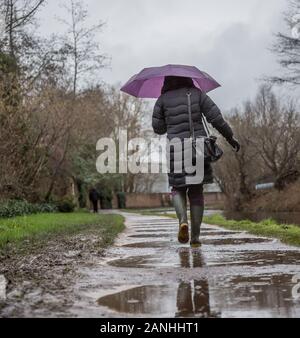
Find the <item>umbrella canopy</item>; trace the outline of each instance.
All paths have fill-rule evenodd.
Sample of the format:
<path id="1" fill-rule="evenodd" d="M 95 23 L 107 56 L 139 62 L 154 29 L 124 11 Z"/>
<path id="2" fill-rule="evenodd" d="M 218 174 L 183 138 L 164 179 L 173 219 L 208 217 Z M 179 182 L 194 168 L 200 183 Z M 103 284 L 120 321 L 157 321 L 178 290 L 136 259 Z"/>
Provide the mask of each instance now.
<path id="1" fill-rule="evenodd" d="M 165 65 L 167 66 L 158 67 L 146 68 L 139 73 L 131 78 L 120 90 L 124 92 L 133 96 L 140 98 L 157 98 L 161 96 L 161 92 L 164 82 L 166 76 L 172 76 L 185 77 L 192 78 L 194 83 L 197 88 L 206 93 L 219 87 L 221 85 L 208 74 L 200 70 L 196 67 L 192 66 L 178 65 Z"/>

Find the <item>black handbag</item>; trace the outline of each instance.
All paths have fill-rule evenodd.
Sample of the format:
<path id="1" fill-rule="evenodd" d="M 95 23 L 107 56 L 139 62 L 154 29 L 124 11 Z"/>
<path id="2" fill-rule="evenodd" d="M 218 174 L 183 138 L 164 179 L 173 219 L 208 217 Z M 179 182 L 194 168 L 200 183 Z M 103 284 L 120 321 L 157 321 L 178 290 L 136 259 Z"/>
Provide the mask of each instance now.
<path id="1" fill-rule="evenodd" d="M 202 121 L 204 128 L 206 132 L 206 137 L 204 137 L 204 162 L 207 163 L 212 163 L 216 162 L 221 159 L 224 153 L 222 149 L 218 146 L 217 141 L 217 137 L 211 135 L 205 118 L 202 112 L 201 113 Z M 195 135 L 195 131 L 192 117 L 191 98 L 191 93 L 189 92 L 187 93 L 188 103 L 188 108 L 190 128 L 191 135 L 192 141 L 193 157 L 193 161 L 194 163 L 197 156 L 197 146 L 196 148 L 197 139 Z"/>

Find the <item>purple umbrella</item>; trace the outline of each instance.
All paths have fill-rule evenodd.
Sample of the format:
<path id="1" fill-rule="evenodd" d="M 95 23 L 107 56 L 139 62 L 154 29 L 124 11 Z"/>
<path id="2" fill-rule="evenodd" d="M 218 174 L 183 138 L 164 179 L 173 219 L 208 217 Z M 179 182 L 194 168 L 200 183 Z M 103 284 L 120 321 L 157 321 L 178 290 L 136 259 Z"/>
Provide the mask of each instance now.
<path id="1" fill-rule="evenodd" d="M 197 68 L 192 66 L 176 65 L 167 65 L 162 67 L 157 67 L 147 68 L 143 70 L 138 74 L 132 77 L 121 89 L 124 92 L 133 96 L 141 98 L 156 98 L 160 97 L 162 88 L 164 83 L 165 76 L 175 76 L 192 78 L 196 87 L 202 91 L 206 93 L 217 88 L 222 86 L 208 74 L 202 71 Z"/>

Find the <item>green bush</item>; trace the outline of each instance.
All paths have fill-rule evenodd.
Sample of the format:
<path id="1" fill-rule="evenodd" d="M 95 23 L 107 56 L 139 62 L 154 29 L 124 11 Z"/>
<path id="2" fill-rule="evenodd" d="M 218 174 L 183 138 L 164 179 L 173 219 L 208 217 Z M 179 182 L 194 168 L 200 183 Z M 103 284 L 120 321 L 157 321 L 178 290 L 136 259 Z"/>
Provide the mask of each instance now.
<path id="1" fill-rule="evenodd" d="M 120 193 L 117 193 L 118 204 L 118 208 L 121 209 L 126 209 L 126 194 L 122 192 L 118 192 Z"/>
<path id="2" fill-rule="evenodd" d="M 52 213 L 57 211 L 57 210 L 56 206 L 49 204 L 32 204 L 26 201 L 22 200 L 8 200 L 8 201 L 1 203 L 0 204 L 0 218 L 11 218 L 13 217 L 27 215 L 39 213 Z"/>
<path id="3" fill-rule="evenodd" d="M 56 203 L 58 211 L 64 213 L 70 213 L 75 211 L 76 205 L 73 199 L 69 197 L 65 197 Z"/>
<path id="4" fill-rule="evenodd" d="M 105 187 L 101 189 L 98 189 L 98 191 L 100 191 L 101 208 L 104 209 L 112 209 L 112 205 L 113 195 L 112 190 L 109 188 Z"/>

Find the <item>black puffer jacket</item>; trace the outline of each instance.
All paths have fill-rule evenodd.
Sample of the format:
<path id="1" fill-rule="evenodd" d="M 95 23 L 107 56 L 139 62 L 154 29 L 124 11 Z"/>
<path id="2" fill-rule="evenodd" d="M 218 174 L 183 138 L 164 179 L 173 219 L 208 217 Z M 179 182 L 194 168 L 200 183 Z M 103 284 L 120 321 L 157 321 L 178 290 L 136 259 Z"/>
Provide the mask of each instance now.
<path id="1" fill-rule="evenodd" d="M 205 116 L 207 120 L 221 135 L 227 139 L 230 139 L 234 136 L 232 130 L 223 117 L 219 109 L 214 102 L 210 99 L 208 95 L 195 88 L 183 88 L 177 90 L 169 91 L 161 96 L 156 103 L 153 115 L 153 129 L 156 134 L 161 135 L 167 134 L 169 140 L 176 138 L 183 140 L 190 137 L 190 130 L 187 97 L 187 93 L 191 92 L 192 115 L 196 137 L 207 136 L 202 122 L 201 113 Z M 172 161 L 174 161 L 174 157 L 171 153 L 171 172 L 169 175 L 169 180 L 170 186 L 177 187 L 182 187 L 186 186 L 186 173 L 174 174 L 172 171 Z M 213 179 L 213 173 L 210 165 L 206 165 L 205 170 L 205 176 L 204 183 L 212 183 Z"/>

